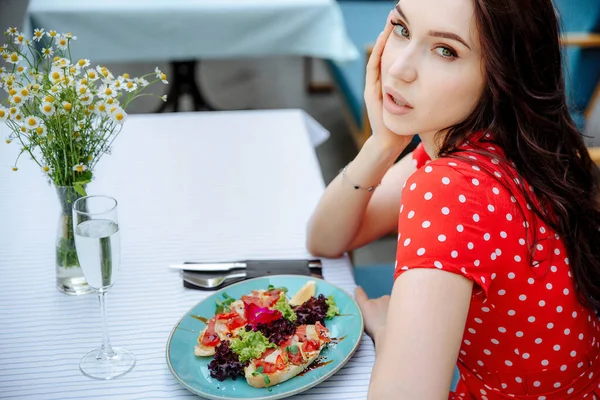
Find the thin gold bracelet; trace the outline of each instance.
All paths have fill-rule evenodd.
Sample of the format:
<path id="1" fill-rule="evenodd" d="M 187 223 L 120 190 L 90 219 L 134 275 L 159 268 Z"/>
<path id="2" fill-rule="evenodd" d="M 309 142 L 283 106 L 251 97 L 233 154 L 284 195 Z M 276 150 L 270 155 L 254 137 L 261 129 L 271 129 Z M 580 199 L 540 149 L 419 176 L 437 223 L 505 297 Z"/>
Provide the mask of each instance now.
<path id="1" fill-rule="evenodd" d="M 346 175 L 346 171 L 347 167 L 346 165 L 342 170 L 341 172 L 343 180 L 347 181 L 353 186 L 355 190 L 363 190 L 369 192 L 371 192 L 375 190 L 375 188 L 381 185 L 381 182 L 375 185 L 367 187 L 362 187 L 361 185 L 355 184 L 349 181 Z"/>

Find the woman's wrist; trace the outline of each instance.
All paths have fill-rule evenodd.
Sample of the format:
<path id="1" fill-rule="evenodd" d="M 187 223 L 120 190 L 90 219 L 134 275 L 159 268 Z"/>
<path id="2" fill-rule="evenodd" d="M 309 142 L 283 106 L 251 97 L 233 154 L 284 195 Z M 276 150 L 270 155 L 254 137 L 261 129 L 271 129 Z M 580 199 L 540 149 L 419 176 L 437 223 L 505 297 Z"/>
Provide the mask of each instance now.
<path id="1" fill-rule="evenodd" d="M 363 146 L 367 151 L 367 149 L 374 154 L 380 159 L 391 161 L 393 163 L 411 142 L 412 137 L 397 137 L 389 138 L 382 135 L 372 135 L 367 140 Z"/>
<path id="2" fill-rule="evenodd" d="M 385 333 L 385 327 L 383 327 L 375 331 L 371 334 L 371 337 L 374 343 L 377 352 L 380 350 L 383 344 Z"/>

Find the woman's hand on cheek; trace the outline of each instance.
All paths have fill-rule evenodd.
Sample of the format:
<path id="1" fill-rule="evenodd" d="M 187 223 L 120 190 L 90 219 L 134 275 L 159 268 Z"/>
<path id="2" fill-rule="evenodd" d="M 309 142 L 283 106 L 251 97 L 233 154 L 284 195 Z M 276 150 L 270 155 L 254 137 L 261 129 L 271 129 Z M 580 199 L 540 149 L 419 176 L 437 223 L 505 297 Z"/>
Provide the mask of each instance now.
<path id="1" fill-rule="evenodd" d="M 389 304 L 390 300 L 390 296 L 385 296 L 375 299 L 369 299 L 364 291 L 361 287 L 357 287 L 355 291 L 355 298 L 362 312 L 365 325 L 365 332 L 375 341 L 378 336 L 382 334 L 385 329 Z"/>
<path id="2" fill-rule="evenodd" d="M 412 140 L 412 136 L 403 136 L 395 134 L 386 127 L 383 122 L 383 104 L 382 83 L 381 62 L 384 49 L 394 27 L 390 22 L 393 10 L 388 17 L 384 31 L 378 37 L 371 54 L 366 69 L 366 74 L 364 98 L 368 116 L 372 131 L 372 138 L 378 141 L 385 147 L 397 149 L 399 155 Z"/>

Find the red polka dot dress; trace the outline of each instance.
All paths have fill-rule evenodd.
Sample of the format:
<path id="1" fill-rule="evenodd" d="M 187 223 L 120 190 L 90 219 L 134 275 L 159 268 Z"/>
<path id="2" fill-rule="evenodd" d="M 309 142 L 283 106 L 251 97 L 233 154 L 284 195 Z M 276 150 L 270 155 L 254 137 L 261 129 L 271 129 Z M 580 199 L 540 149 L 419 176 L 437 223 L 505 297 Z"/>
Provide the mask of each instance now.
<path id="1" fill-rule="evenodd" d="M 443 158 L 430 161 L 421 144 L 412 155 L 419 169 L 407 180 L 402 193 L 395 278 L 412 268 L 435 268 L 464 276 L 475 283 L 458 362 L 461 378 L 455 392 L 450 394 L 450 399 L 525 399 L 529 400 L 600 399 L 599 321 L 594 312 L 579 304 L 564 244 L 560 237 L 534 214 L 526 198 L 518 189 L 521 184 L 533 196 L 532 187 L 518 179 L 513 168 L 499 161 L 503 153 L 490 139 L 490 135 L 472 135 L 471 143 L 462 146 L 460 156 L 467 159 Z M 495 156 L 483 155 L 475 152 L 476 147 L 489 151 Z"/>

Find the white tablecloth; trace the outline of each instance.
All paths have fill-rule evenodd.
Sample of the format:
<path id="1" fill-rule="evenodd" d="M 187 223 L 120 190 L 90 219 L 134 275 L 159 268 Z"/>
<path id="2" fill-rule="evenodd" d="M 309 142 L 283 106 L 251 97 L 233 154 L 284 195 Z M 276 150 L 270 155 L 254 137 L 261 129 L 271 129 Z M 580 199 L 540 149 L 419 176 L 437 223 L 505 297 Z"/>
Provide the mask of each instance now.
<path id="1" fill-rule="evenodd" d="M 88 351 L 100 345 L 101 335 L 98 301 L 95 295 L 73 297 L 62 294 L 55 288 L 54 245 L 59 205 L 56 195 L 33 162 L 24 158 L 17 173 L 10 170 L 18 149 L 14 144 L 0 144 L 0 397 L 17 399 L 158 398 L 178 398 L 191 395 L 172 376 L 165 361 L 165 347 L 170 331 L 184 313 L 209 294 L 184 288 L 178 275 L 166 269 L 168 264 L 185 260 L 217 260 L 309 257 L 305 247 L 306 222 L 324 189 L 324 185 L 303 112 L 297 110 L 277 111 L 194 113 L 131 116 L 115 143 L 112 155 L 105 155 L 98 166 L 95 181 L 89 185 L 88 193 L 113 195 L 118 201 L 122 244 L 122 269 L 115 285 L 108 293 L 109 328 L 113 345 L 127 348 L 136 354 L 137 364 L 129 374 L 111 381 L 99 381 L 84 377 L 78 369 L 79 360 Z M 365 337 L 353 359 L 331 379 L 295 398 L 320 400 L 366 398 L 374 354 L 372 342 Z M 324 275 L 327 280 L 351 292 L 355 286 L 348 258 L 324 261 Z M 1 124 L 0 137 L 7 137 L 7 127 Z"/>
<path id="2" fill-rule="evenodd" d="M 141 61 L 252 57 L 270 55 L 301 55 L 335 60 L 340 62 L 354 60 L 359 56 L 357 50 L 347 35 L 341 12 L 335 0 L 86 0 L 30 0 L 25 23 L 25 32 L 30 35 L 34 28 L 52 29 L 62 33 L 71 32 L 79 38 L 71 50 L 75 59 L 88 58 L 95 62 L 137 62 Z"/>

